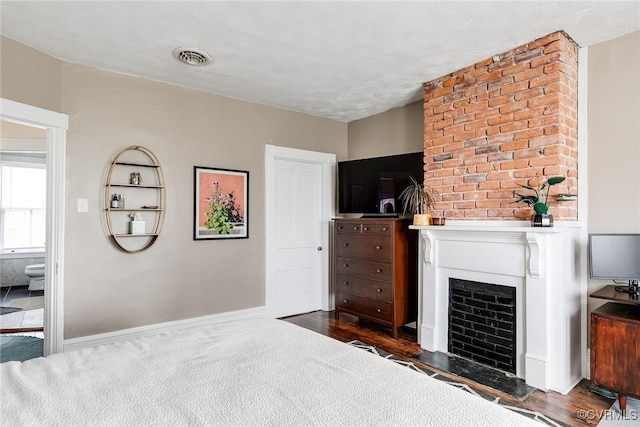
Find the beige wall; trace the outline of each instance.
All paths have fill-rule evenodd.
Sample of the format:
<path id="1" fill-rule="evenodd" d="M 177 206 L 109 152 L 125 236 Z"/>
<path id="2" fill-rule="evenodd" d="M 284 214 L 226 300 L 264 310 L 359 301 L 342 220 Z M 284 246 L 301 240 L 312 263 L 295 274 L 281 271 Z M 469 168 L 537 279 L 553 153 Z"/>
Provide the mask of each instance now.
<path id="1" fill-rule="evenodd" d="M 423 128 L 423 101 L 421 100 L 399 108 L 395 108 L 373 116 L 350 122 L 348 126 L 348 159 L 357 159 L 423 151 L 424 147 Z"/>
<path id="2" fill-rule="evenodd" d="M 0 120 L 0 138 L 32 139 L 46 139 L 46 129 L 38 128 L 24 125 L 4 120 Z"/>
<path id="3" fill-rule="evenodd" d="M 0 67 L 0 97 L 17 101 L 57 112 L 61 112 L 62 92 L 62 69 L 63 63 L 54 58 L 50 57 L 10 39 L 0 36 L 0 52 L 1 56 Z"/>
<path id="4" fill-rule="evenodd" d="M 640 233 L 640 31 L 625 36 L 590 47 L 588 51 L 589 65 L 588 108 L 588 233 Z M 610 282 L 591 280 L 589 284 L 589 293 Z M 594 309 L 604 301 L 590 299 L 589 308 Z"/>
<path id="5" fill-rule="evenodd" d="M 69 114 L 67 156 L 64 309 L 66 339 L 157 323 L 261 306 L 265 304 L 264 146 L 268 144 L 334 153 L 340 158 L 347 158 L 347 124 L 335 121 L 217 96 L 174 86 L 66 63 L 61 66 L 30 49 L 12 43 L 12 52 L 2 51 L 3 75 L 2 85 L 18 85 L 26 89 L 3 93 L 7 98 Z M 103 207 L 105 176 L 111 160 L 123 147 L 140 144 L 154 152 L 162 166 L 166 183 L 166 214 L 161 236 L 149 250 L 136 254 L 125 253 L 116 248 L 108 237 Z M 193 242 L 193 167 L 197 166 L 249 170 L 249 239 Z M 20 58 L 23 53 L 29 56 L 29 61 L 18 61 L 21 67 L 50 65 L 54 72 L 61 70 L 61 92 L 52 89 L 47 96 L 31 95 L 27 89 L 31 77 L 6 65 L 5 59 Z M 89 213 L 76 213 L 77 198 L 89 198 Z M 11 79 L 4 75 L 5 68 L 9 69 Z"/>

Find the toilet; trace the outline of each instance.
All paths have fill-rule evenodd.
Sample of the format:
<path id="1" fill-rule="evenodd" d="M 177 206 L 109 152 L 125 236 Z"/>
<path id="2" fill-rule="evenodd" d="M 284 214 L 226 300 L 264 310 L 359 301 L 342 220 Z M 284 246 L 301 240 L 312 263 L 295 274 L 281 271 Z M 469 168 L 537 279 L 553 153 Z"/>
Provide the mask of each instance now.
<path id="1" fill-rule="evenodd" d="M 24 273 L 29 277 L 30 277 L 30 281 L 28 289 L 30 291 L 35 291 L 44 290 L 45 268 L 45 263 L 41 264 L 34 264 L 26 266 Z"/>

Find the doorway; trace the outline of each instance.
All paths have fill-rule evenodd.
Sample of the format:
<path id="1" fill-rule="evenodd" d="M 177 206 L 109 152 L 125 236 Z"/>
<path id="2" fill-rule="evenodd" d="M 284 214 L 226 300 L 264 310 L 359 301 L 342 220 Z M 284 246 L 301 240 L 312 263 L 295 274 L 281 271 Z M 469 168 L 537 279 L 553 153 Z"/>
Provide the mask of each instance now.
<path id="1" fill-rule="evenodd" d="M 0 287 L 2 291 L 0 311 L 0 331 L 2 335 L 2 343 L 0 349 L 0 361 L 15 360 L 6 357 L 7 342 L 12 342 L 19 347 L 24 338 L 9 340 L 19 335 L 27 335 L 40 339 L 31 341 L 38 344 L 42 356 L 44 304 L 44 263 L 46 235 L 46 130 L 0 120 L 0 263 Z M 12 356 L 24 360 L 19 350 Z M 36 352 L 30 352 L 27 356 L 32 356 Z"/>
<path id="2" fill-rule="evenodd" d="M 329 251 L 330 222 L 335 210 L 334 192 L 336 159 L 334 154 L 322 153 L 267 145 L 265 158 L 266 236 L 266 299 L 267 311 L 271 317 L 283 317 L 318 310 L 332 310 L 333 300 L 330 294 Z"/>
<path id="3" fill-rule="evenodd" d="M 0 98 L 0 119 L 10 122 L 46 130 L 46 232 L 45 254 L 44 313 L 43 325 L 44 329 L 44 347 L 43 352 L 45 356 L 63 351 L 63 309 L 64 247 L 65 192 L 66 132 L 68 128 L 68 116 L 63 114 L 16 102 L 11 100 Z"/>

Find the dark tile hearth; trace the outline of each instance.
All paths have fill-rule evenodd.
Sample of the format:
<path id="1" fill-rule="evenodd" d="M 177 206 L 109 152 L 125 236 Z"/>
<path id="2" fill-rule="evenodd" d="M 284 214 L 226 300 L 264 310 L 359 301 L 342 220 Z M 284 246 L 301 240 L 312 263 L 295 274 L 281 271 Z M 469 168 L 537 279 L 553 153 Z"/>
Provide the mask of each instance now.
<path id="1" fill-rule="evenodd" d="M 441 370 L 448 372 L 505 393 L 518 399 L 523 400 L 536 389 L 526 384 L 525 381 L 510 374 L 455 355 L 447 354 L 440 352 L 431 352 L 426 350 L 412 357 L 412 358 Z"/>

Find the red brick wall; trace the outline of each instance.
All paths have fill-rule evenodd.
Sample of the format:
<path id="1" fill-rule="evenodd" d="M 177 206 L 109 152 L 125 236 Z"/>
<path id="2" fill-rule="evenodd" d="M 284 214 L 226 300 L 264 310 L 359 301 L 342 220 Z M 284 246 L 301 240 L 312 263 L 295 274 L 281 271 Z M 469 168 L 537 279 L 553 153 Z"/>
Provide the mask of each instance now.
<path id="1" fill-rule="evenodd" d="M 513 191 L 518 188 L 517 183 L 536 185 L 539 179 L 559 175 L 568 177 L 563 183 L 552 187 L 552 193 L 577 193 L 577 63 L 578 47 L 564 32 L 557 32 L 424 84 L 424 128 L 425 184 L 436 188 L 441 197 L 433 214 L 456 219 L 511 220 L 528 219 L 534 212 L 527 204 L 514 203 Z M 553 203 L 550 211 L 555 219 L 577 220 L 576 202 Z"/>

